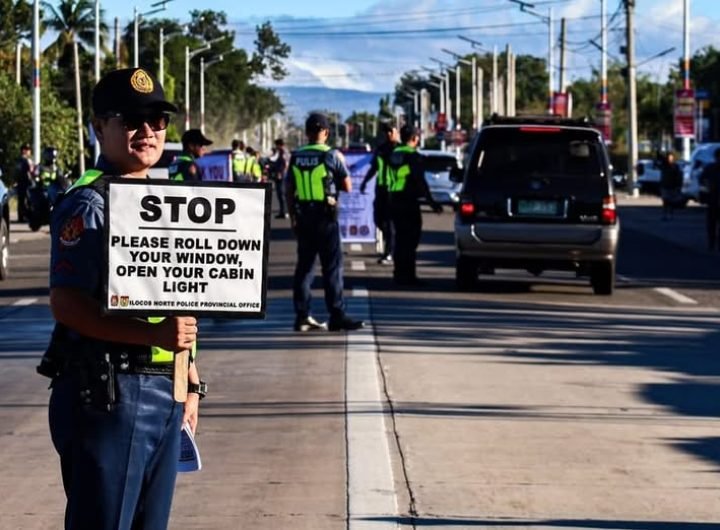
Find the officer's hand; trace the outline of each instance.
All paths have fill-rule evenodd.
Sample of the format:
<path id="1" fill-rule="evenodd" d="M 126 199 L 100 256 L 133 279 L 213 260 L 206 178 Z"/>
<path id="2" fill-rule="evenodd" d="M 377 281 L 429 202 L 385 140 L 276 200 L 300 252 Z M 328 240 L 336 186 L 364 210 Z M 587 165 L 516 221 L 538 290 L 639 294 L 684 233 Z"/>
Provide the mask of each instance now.
<path id="1" fill-rule="evenodd" d="M 433 202 L 431 206 L 433 211 L 438 214 L 442 213 L 443 211 L 443 206 L 440 204 L 436 202 Z"/>
<path id="2" fill-rule="evenodd" d="M 190 349 L 197 338 L 197 321 L 195 317 L 185 316 L 168 318 L 157 324 L 153 324 L 153 330 L 155 334 L 152 345 L 176 352 Z"/>

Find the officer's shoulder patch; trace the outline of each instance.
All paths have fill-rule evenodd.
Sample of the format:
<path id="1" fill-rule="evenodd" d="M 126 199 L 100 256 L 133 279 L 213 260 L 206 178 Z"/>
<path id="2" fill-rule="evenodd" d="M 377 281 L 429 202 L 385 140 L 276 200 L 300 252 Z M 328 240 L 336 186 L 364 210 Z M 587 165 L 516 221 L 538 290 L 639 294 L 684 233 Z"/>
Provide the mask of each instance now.
<path id="1" fill-rule="evenodd" d="M 59 236 L 60 243 L 64 246 L 69 247 L 75 246 L 79 243 L 81 236 L 85 229 L 85 224 L 82 216 L 77 215 L 70 218 L 65 222 L 60 231 Z"/>

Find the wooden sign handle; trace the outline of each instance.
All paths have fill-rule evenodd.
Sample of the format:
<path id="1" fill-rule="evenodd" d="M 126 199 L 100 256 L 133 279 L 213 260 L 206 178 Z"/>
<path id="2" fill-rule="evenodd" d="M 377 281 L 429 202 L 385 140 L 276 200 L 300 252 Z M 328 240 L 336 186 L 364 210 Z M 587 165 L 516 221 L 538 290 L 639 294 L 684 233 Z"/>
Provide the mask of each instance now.
<path id="1" fill-rule="evenodd" d="M 174 398 L 176 402 L 184 403 L 187 399 L 189 363 L 190 350 L 186 350 L 175 353 L 174 360 L 173 389 Z"/>

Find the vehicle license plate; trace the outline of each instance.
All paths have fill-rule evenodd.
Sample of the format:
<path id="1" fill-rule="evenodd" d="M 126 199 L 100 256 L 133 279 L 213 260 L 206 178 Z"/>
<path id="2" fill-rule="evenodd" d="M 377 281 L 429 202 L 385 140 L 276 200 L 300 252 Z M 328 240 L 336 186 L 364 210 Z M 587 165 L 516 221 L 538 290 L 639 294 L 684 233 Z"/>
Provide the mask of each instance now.
<path id="1" fill-rule="evenodd" d="M 558 216 L 560 213 L 559 202 L 550 200 L 521 200 L 518 201 L 517 212 L 520 215 Z"/>

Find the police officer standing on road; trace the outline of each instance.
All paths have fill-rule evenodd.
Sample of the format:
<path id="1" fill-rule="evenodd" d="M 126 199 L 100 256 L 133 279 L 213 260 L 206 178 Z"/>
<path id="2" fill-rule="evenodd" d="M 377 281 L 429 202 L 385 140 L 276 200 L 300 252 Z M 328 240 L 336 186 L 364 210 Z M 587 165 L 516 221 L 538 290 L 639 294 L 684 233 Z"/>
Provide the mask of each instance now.
<path id="1" fill-rule="evenodd" d="M 104 315 L 102 310 L 105 224 L 106 176 L 146 180 L 148 170 L 162 155 L 169 114 L 177 109 L 166 101 L 162 87 L 150 73 L 136 68 L 112 71 L 100 80 L 92 92 L 93 125 L 102 149 L 96 168 L 88 171 L 66 192 L 54 211 L 51 226 L 50 306 L 56 322 L 50 345 L 37 371 L 53 378 L 49 412 L 51 438 L 60 458 L 63 483 L 67 498 L 65 529 L 126 530 L 137 528 L 160 530 L 167 528 L 180 450 L 180 429 L 186 421 L 194 432 L 198 418 L 198 400 L 204 389 L 194 362 L 190 364 L 188 379 L 190 393 L 184 405 L 173 398 L 173 353 L 191 348 L 198 337 L 195 317 L 148 319 Z"/>
<path id="2" fill-rule="evenodd" d="M 392 263 L 393 230 L 389 206 L 387 171 L 388 160 L 398 143 L 398 130 L 394 125 L 386 123 L 381 127 L 384 134 L 384 141 L 376 149 L 372 159 L 370 167 L 361 184 L 360 191 L 364 194 L 368 182 L 377 174 L 377 177 L 373 207 L 374 215 L 374 221 L 383 236 L 383 252 L 377 263 L 388 265 Z"/>
<path id="3" fill-rule="evenodd" d="M 275 218 L 282 219 L 288 217 L 286 202 L 286 192 L 284 182 L 284 178 L 288 170 L 290 156 L 285 146 L 285 141 L 280 138 L 275 140 L 276 157 L 270 169 L 271 178 L 275 186 L 276 194 L 279 206 L 279 211 Z"/>
<path id="4" fill-rule="evenodd" d="M 294 329 L 302 332 L 323 329 L 334 331 L 356 330 L 364 327 L 364 322 L 351 319 L 346 315 L 343 294 L 342 252 L 337 214 L 339 191 L 350 192 L 352 187 L 348 171 L 342 154 L 326 145 L 329 135 L 330 123 L 324 114 L 313 113 L 306 120 L 305 129 L 309 143 L 292 154 L 286 179 L 287 200 L 292 225 L 297 238 L 297 262 L 294 275 L 293 294 L 296 317 Z M 314 263 L 319 254 L 321 264 L 326 307 L 331 317 L 327 324 L 318 322 L 310 315 L 311 285 L 314 278 Z"/>
<path id="5" fill-rule="evenodd" d="M 32 183 L 33 177 L 33 166 L 31 148 L 28 144 L 21 145 L 21 153 L 16 166 L 15 183 L 18 208 L 17 206 L 18 222 L 25 222 L 28 216 L 27 205 L 27 192 Z"/>
<path id="6" fill-rule="evenodd" d="M 712 251 L 718 250 L 718 242 L 720 242 L 720 147 L 714 151 L 714 161 L 706 166 L 703 170 L 699 180 L 707 186 L 708 192 L 706 220 L 708 249 Z"/>
<path id="7" fill-rule="evenodd" d="M 244 171 L 246 154 L 245 153 L 245 145 L 241 140 L 235 139 L 231 142 L 232 154 L 232 162 L 233 182 L 241 182 L 245 181 Z"/>
<path id="8" fill-rule="evenodd" d="M 183 133 L 181 140 L 183 148 L 183 153 L 177 157 L 168 168 L 169 176 L 170 180 L 185 181 L 200 181 L 203 173 L 194 160 L 203 156 L 206 151 L 206 147 L 213 143 L 210 139 L 206 138 L 199 129 L 189 129 Z"/>
<path id="9" fill-rule="evenodd" d="M 390 156 L 388 165 L 390 208 L 395 234 L 394 261 L 394 280 L 396 284 L 406 286 L 423 284 L 416 276 L 416 255 L 422 231 L 422 217 L 418 199 L 424 196 L 436 213 L 442 212 L 442 206 L 433 199 L 424 176 L 423 162 L 417 148 L 419 141 L 419 134 L 416 128 L 410 125 L 404 125 L 400 132 L 402 145 L 395 148 Z"/>

